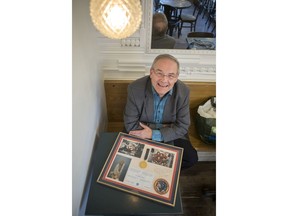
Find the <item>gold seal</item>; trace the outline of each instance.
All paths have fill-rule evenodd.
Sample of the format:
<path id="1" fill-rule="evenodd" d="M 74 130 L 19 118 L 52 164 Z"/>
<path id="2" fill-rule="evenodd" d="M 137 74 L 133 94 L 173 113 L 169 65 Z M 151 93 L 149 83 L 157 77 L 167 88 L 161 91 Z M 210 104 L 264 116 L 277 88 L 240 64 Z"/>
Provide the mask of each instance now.
<path id="1" fill-rule="evenodd" d="M 141 169 L 142 168 L 146 168 L 147 166 L 147 162 L 145 161 L 141 161 L 139 165 Z"/>

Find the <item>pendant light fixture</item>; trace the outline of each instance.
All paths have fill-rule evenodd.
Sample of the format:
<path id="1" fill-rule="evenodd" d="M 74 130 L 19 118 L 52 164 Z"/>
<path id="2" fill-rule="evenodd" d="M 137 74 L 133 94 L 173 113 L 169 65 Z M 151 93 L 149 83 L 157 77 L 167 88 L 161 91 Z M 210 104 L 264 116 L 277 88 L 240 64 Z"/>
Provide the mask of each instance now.
<path id="1" fill-rule="evenodd" d="M 93 24 L 102 34 L 109 38 L 114 39 L 121 39 L 126 38 L 132 35 L 139 28 L 141 21 L 142 15 L 142 11 L 141 4 L 140 0 L 90 0 L 90 15 L 92 19 Z"/>

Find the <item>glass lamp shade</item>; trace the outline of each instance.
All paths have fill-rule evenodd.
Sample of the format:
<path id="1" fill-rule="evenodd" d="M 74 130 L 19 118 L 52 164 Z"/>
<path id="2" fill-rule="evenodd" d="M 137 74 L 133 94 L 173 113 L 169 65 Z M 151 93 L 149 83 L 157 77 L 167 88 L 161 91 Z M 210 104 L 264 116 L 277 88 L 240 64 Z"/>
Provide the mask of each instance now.
<path id="1" fill-rule="evenodd" d="M 132 35 L 139 27 L 141 22 L 142 14 L 142 10 L 140 0 L 90 0 L 90 14 L 93 23 L 96 28 L 104 35 L 109 38 L 114 39 L 121 39 L 126 38 Z"/>

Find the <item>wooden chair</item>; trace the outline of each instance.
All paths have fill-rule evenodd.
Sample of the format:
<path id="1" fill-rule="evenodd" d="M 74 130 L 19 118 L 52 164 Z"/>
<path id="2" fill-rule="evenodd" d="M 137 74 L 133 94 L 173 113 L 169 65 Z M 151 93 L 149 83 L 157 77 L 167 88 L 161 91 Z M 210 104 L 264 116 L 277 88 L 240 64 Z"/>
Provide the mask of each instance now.
<path id="1" fill-rule="evenodd" d="M 216 0 L 202 0 L 201 5 L 202 3 L 203 9 L 203 13 L 202 20 L 208 13 L 208 17 L 210 13 L 214 8 L 215 6 L 216 8 Z"/>
<path id="2" fill-rule="evenodd" d="M 160 10 L 161 8 L 160 0 L 154 0 L 153 3 L 154 12 L 156 12 Z"/>
<path id="3" fill-rule="evenodd" d="M 201 15 L 203 8 L 201 5 L 197 5 L 199 6 L 196 6 L 193 12 L 193 14 L 182 14 L 181 12 L 180 18 L 181 22 L 180 29 L 180 34 L 181 36 L 181 32 L 182 28 L 190 28 L 191 33 L 193 30 L 195 33 L 196 29 L 196 25 L 198 17 Z M 186 23 L 188 23 L 188 25 L 183 25 Z"/>
<path id="4" fill-rule="evenodd" d="M 173 36 L 173 33 L 174 29 L 178 30 L 178 38 L 180 35 L 180 26 L 181 22 L 180 18 L 177 14 L 177 9 L 168 5 L 162 5 L 164 8 L 164 14 L 165 14 L 168 21 L 168 28 L 167 33 L 171 36 Z"/>
<path id="5" fill-rule="evenodd" d="M 208 23 L 207 30 L 209 29 L 211 24 L 213 24 L 213 28 L 212 28 L 211 32 L 215 31 L 216 25 L 216 2 L 213 6 L 213 8 L 210 8 L 212 9 L 208 11 L 208 16 L 207 20 L 205 24 L 206 26 Z"/>

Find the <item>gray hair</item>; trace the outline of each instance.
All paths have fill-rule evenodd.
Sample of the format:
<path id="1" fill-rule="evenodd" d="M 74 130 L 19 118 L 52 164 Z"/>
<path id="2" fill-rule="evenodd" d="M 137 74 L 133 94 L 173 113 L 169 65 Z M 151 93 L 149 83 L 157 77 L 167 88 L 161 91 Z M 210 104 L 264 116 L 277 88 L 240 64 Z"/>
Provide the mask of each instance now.
<path id="1" fill-rule="evenodd" d="M 173 56 L 169 54 L 161 54 L 157 56 L 154 60 L 152 64 L 151 68 L 154 68 L 154 66 L 158 60 L 165 59 L 169 59 L 173 61 L 177 64 L 177 74 L 179 74 L 180 70 L 180 64 L 178 60 L 178 59 Z"/>

